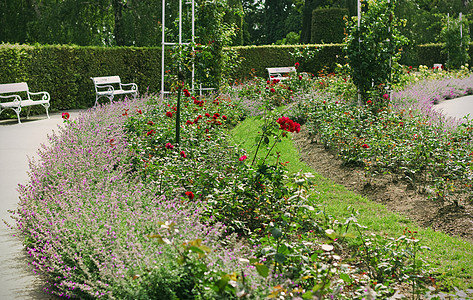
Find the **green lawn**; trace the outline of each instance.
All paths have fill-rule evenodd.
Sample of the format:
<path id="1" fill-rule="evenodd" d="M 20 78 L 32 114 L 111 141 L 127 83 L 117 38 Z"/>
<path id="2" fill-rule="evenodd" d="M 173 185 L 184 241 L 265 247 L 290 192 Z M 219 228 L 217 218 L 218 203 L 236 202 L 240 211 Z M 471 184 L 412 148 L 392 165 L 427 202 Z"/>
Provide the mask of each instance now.
<path id="1" fill-rule="evenodd" d="M 326 213 L 338 218 L 348 217 L 351 213 L 349 207 L 356 209 L 359 213 L 358 222 L 362 225 L 366 226 L 369 231 L 380 234 L 386 234 L 395 238 L 401 236 L 406 226 L 412 231 L 418 231 L 417 237 L 421 240 L 422 245 L 428 246 L 431 250 L 424 253 L 424 257 L 431 266 L 433 277 L 447 288 L 456 287 L 460 289 L 473 288 L 473 244 L 460 238 L 452 237 L 440 232 L 435 232 L 430 228 L 422 228 L 413 223 L 405 217 L 388 211 L 384 205 L 373 202 L 317 174 L 309 166 L 302 162 L 298 151 L 294 146 L 290 138 L 285 138 L 278 145 L 276 151 L 280 152 L 282 162 L 289 161 L 288 167 L 291 174 L 300 171 L 311 172 L 315 175 L 316 191 L 311 197 L 312 204 L 323 208 Z M 232 130 L 233 141 L 248 151 L 250 158 L 255 149 L 255 139 L 258 134 L 257 128 L 261 128 L 262 123 L 260 118 L 254 117 L 245 120 Z"/>

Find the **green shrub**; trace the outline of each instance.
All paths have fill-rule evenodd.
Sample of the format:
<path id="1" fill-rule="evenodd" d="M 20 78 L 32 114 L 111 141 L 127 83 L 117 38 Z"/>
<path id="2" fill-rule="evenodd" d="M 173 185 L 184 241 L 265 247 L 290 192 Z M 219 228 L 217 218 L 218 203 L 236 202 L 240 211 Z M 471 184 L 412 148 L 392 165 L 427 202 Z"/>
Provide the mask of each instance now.
<path id="1" fill-rule="evenodd" d="M 345 23 L 344 18 L 349 15 L 348 9 L 344 8 L 326 8 L 324 9 L 315 9 L 312 14 L 311 42 L 315 44 L 322 43 L 339 43 L 343 42 L 344 37 L 344 33 Z"/>
<path id="2" fill-rule="evenodd" d="M 316 73 L 321 70 L 327 68 L 332 71 L 335 67 L 336 63 L 343 63 L 342 44 L 330 44 L 328 45 L 282 45 L 260 46 L 246 46 L 229 48 L 238 52 L 239 56 L 244 58 L 240 66 L 236 69 L 232 75 L 233 78 L 243 79 L 254 73 L 258 77 L 267 77 L 268 75 L 266 68 L 271 67 L 276 67 L 293 66 L 295 62 L 300 62 L 300 71 L 305 72 Z M 303 62 L 292 55 L 297 50 L 303 51 L 307 46 L 309 50 L 317 50 L 315 56 Z"/>
<path id="3" fill-rule="evenodd" d="M 140 94 L 148 90 L 156 92 L 160 90 L 160 68 L 161 48 L 116 47 L 112 48 L 96 47 L 85 47 L 58 45 L 43 46 L 39 45 L 32 46 L 1 44 L 0 49 L 0 83 L 9 83 L 26 81 L 32 91 L 48 91 L 51 95 L 51 110 L 59 110 L 77 108 L 84 108 L 93 106 L 95 99 L 95 91 L 90 77 L 119 75 L 124 83 L 137 82 Z"/>

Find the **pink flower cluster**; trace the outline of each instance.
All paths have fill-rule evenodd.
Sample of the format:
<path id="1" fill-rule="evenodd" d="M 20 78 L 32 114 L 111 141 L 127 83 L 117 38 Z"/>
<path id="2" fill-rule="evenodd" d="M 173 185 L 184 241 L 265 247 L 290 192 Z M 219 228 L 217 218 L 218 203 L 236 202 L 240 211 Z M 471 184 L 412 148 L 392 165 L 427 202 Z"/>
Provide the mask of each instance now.
<path id="1" fill-rule="evenodd" d="M 292 133 L 293 132 L 299 133 L 301 129 L 301 125 L 299 123 L 295 122 L 289 118 L 283 116 L 277 120 L 277 122 L 280 126 L 280 129 L 283 130 L 288 131 Z"/>

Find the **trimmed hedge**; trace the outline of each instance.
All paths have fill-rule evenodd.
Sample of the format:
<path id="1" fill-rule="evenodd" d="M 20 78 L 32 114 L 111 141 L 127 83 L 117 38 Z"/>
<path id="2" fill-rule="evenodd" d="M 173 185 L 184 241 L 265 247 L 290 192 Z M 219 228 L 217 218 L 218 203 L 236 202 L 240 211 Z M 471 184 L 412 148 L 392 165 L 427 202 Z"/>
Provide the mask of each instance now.
<path id="1" fill-rule="evenodd" d="M 439 63 L 446 65 L 445 64 L 447 60 L 447 56 L 441 53 L 442 44 L 436 43 L 438 44 L 430 44 L 418 45 L 417 48 L 417 65 L 425 65 L 431 68 L 434 64 Z"/>
<path id="2" fill-rule="evenodd" d="M 317 9 L 313 10 L 312 16 L 311 39 L 311 43 L 317 44 L 322 43 L 342 43 L 344 39 L 345 35 L 345 23 L 344 18 L 349 16 L 349 11 L 345 8 L 326 8 L 322 9 Z"/>
<path id="3" fill-rule="evenodd" d="M 250 46 L 232 47 L 231 49 L 236 50 L 239 54 L 239 56 L 244 58 L 241 64 L 232 76 L 234 78 L 242 79 L 250 77 L 254 68 L 255 74 L 260 77 L 267 77 L 268 75 L 266 68 L 271 67 L 283 67 L 292 66 L 298 61 L 301 65 L 299 71 L 315 73 L 323 69 L 327 69 L 331 71 L 335 68 L 335 63 L 345 63 L 342 44 L 329 44 L 325 45 L 279 45 L 257 46 Z M 297 49 L 302 49 L 307 47 L 311 50 L 318 50 L 314 57 L 306 60 L 304 59 L 296 60 L 291 54 Z"/>
<path id="4" fill-rule="evenodd" d="M 90 77 L 115 75 L 119 75 L 124 83 L 134 82 L 138 85 L 140 93 L 146 92 L 147 88 L 153 91 L 160 91 L 161 59 L 161 48 L 116 47 L 112 48 L 96 47 L 62 46 L 39 46 L 9 45 L 0 45 L 0 84 L 27 81 L 31 91 L 48 91 L 51 95 L 51 110 L 58 110 L 93 107 L 95 100 L 95 90 Z"/>
<path id="5" fill-rule="evenodd" d="M 51 111 L 92 107 L 95 100 L 95 91 L 90 77 L 100 76 L 119 75 L 124 83 L 133 82 L 138 83 L 139 93 L 160 91 L 161 59 L 161 49 L 156 47 L 151 48 L 137 47 L 116 47 L 110 48 L 98 47 L 21 45 L 1 44 L 0 49 L 0 83 L 9 83 L 26 81 L 32 91 L 48 91 L 51 95 Z M 239 56 L 243 58 L 241 65 L 237 67 L 231 77 L 237 79 L 249 78 L 254 68 L 256 76 L 267 78 L 266 68 L 271 67 L 292 66 L 298 61 L 301 65 L 299 70 L 316 74 L 319 70 L 333 71 L 336 63 L 345 64 L 345 58 L 342 44 L 325 44 L 323 45 L 281 45 L 259 46 L 242 46 L 227 48 L 237 51 Z M 426 65 L 430 68 L 435 63 L 446 63 L 446 56 L 441 54 L 441 44 L 418 45 L 416 51 L 417 65 Z M 309 59 L 302 58 L 296 59 L 291 54 L 297 49 L 301 50 L 306 47 L 311 50 L 318 50 L 314 57 Z M 473 47 L 470 47 L 470 57 L 473 57 Z"/>

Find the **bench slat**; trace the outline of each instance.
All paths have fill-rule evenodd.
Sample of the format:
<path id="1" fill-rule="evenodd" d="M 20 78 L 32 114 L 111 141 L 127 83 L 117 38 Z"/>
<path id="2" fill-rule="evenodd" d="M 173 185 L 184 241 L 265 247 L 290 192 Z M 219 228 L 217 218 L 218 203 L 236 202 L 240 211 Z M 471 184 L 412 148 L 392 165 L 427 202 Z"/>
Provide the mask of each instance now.
<path id="1" fill-rule="evenodd" d="M 7 93 L 24 92 L 28 92 L 28 87 L 26 82 L 23 82 L 19 83 L 14 83 L 4 84 L 0 84 L 0 93 Z"/>
<path id="2" fill-rule="evenodd" d="M 95 85 L 111 84 L 116 83 L 120 83 L 121 81 L 119 76 L 105 76 L 103 77 L 92 77 L 92 79 Z"/>
<path id="3" fill-rule="evenodd" d="M 296 68 L 294 67 L 276 67 L 272 68 L 267 68 L 268 72 L 271 73 L 287 73 L 296 72 Z"/>

